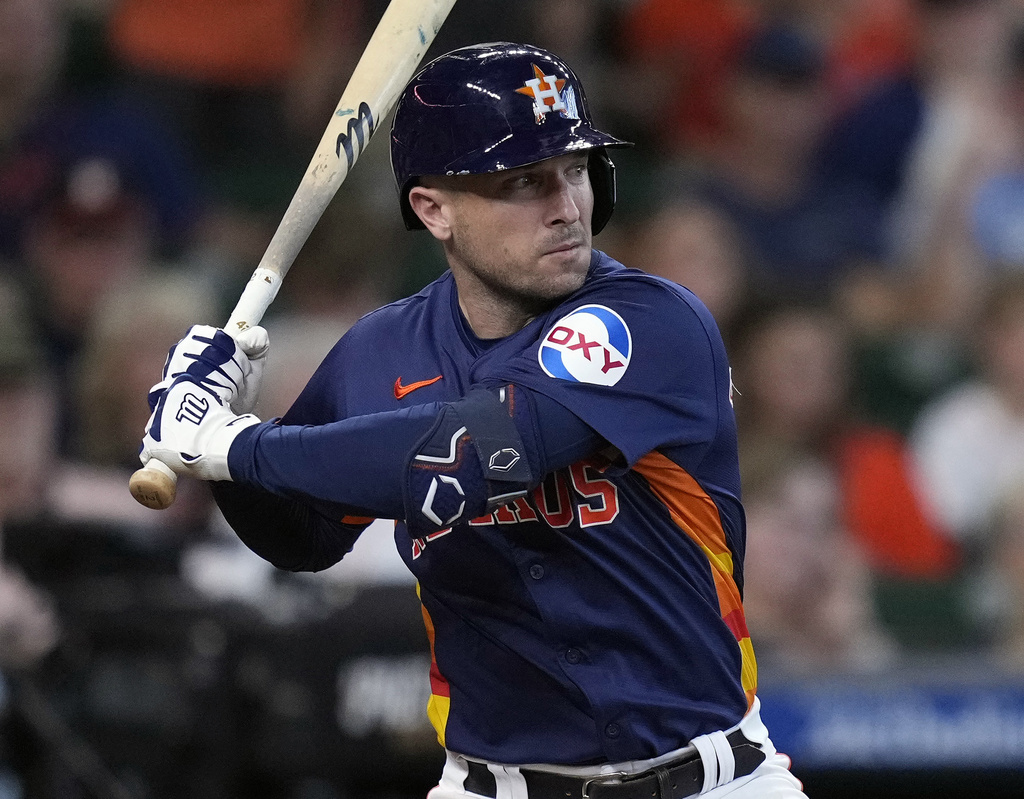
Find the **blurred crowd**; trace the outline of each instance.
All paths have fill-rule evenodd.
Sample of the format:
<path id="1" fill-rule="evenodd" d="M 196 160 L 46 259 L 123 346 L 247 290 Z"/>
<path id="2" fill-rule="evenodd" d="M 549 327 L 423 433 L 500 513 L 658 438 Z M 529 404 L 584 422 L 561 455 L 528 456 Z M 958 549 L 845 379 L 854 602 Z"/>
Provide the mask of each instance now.
<path id="1" fill-rule="evenodd" d="M 939 653 L 968 654 L 996 668 L 1024 671 L 1024 0 L 513 0 L 497 10 L 487 0 L 460 0 L 429 53 L 486 40 L 524 40 L 558 52 L 581 74 L 597 124 L 637 146 L 618 153 L 618 211 L 594 245 L 626 263 L 690 287 L 716 314 L 731 354 L 749 535 L 745 561 L 747 618 L 764 675 L 883 670 Z M 148 413 L 145 397 L 171 344 L 193 323 L 222 324 L 267 244 L 385 1 L 356 0 L 0 0 L 0 613 L 0 671 L 18 675 L 47 658 L 67 635 L 59 603 L 1 547 L 9 531 L 99 524 L 116 536 L 170 547 L 198 589 L 252 591 L 258 567 L 234 546 L 204 488 L 183 480 L 174 509 L 159 514 L 136 505 L 126 490 Z M 382 135 L 364 154 L 309 240 L 265 322 L 273 342 L 260 415 L 281 415 L 332 343 L 361 314 L 424 285 L 444 268 L 430 239 L 403 230 Z M 390 546 L 386 529 L 355 580 L 400 580 L 374 560 Z"/>

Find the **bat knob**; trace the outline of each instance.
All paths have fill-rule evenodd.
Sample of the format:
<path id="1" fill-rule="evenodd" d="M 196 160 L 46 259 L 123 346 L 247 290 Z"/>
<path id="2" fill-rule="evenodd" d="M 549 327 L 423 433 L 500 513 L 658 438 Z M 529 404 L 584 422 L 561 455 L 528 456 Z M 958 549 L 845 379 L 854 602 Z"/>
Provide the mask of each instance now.
<path id="1" fill-rule="evenodd" d="M 131 495 L 141 504 L 156 511 L 166 509 L 172 505 L 175 499 L 177 478 L 174 472 L 164 464 L 153 458 L 145 467 L 134 472 L 129 480 L 129 488 Z"/>

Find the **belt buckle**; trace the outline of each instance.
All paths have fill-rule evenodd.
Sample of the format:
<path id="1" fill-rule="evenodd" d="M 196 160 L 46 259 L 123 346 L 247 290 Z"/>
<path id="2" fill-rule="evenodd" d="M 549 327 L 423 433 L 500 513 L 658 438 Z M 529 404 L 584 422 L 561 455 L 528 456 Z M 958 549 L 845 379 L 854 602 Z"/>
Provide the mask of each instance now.
<path id="1" fill-rule="evenodd" d="M 593 783 L 604 783 L 613 778 L 628 778 L 629 772 L 618 771 L 605 774 L 590 778 L 584 780 L 582 791 L 582 799 L 590 799 L 589 791 L 590 787 Z"/>

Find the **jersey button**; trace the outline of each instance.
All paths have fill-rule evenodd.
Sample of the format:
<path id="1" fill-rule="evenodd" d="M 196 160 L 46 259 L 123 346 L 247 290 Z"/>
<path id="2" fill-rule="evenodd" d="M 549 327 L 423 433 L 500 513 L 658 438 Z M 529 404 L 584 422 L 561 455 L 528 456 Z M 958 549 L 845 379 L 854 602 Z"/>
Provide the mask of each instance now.
<path id="1" fill-rule="evenodd" d="M 571 648 L 566 651 L 565 657 L 568 663 L 575 665 L 581 662 L 582 658 L 582 653 L 577 648 Z"/>
<path id="2" fill-rule="evenodd" d="M 606 736 L 611 738 L 615 738 L 619 736 L 620 732 L 620 728 L 616 723 L 611 723 L 606 726 L 605 731 Z"/>
<path id="3" fill-rule="evenodd" d="M 545 573 L 544 566 L 537 564 L 535 564 L 530 567 L 529 572 L 530 576 L 535 580 L 539 580 L 543 578 Z"/>

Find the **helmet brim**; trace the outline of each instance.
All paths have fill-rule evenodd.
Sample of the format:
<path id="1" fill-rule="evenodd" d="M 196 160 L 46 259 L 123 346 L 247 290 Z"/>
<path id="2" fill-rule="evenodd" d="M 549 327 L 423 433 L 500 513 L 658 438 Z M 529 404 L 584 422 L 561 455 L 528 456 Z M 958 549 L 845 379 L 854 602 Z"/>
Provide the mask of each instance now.
<path id="1" fill-rule="evenodd" d="M 441 174 L 448 176 L 490 174 L 528 166 L 553 158 L 575 152 L 602 151 L 609 148 L 622 148 L 634 146 L 632 142 L 621 140 L 586 125 L 579 125 L 570 137 L 562 136 L 552 137 L 547 145 L 539 148 L 532 158 L 526 158 L 515 148 L 502 148 L 500 143 L 484 152 L 461 158 L 450 164 L 448 169 Z M 409 203 L 409 191 L 428 175 L 410 177 L 400 191 L 400 208 L 407 230 L 423 230 L 425 226 Z M 614 205 L 614 193 L 609 201 Z M 599 204 L 605 200 L 598 197 Z"/>

